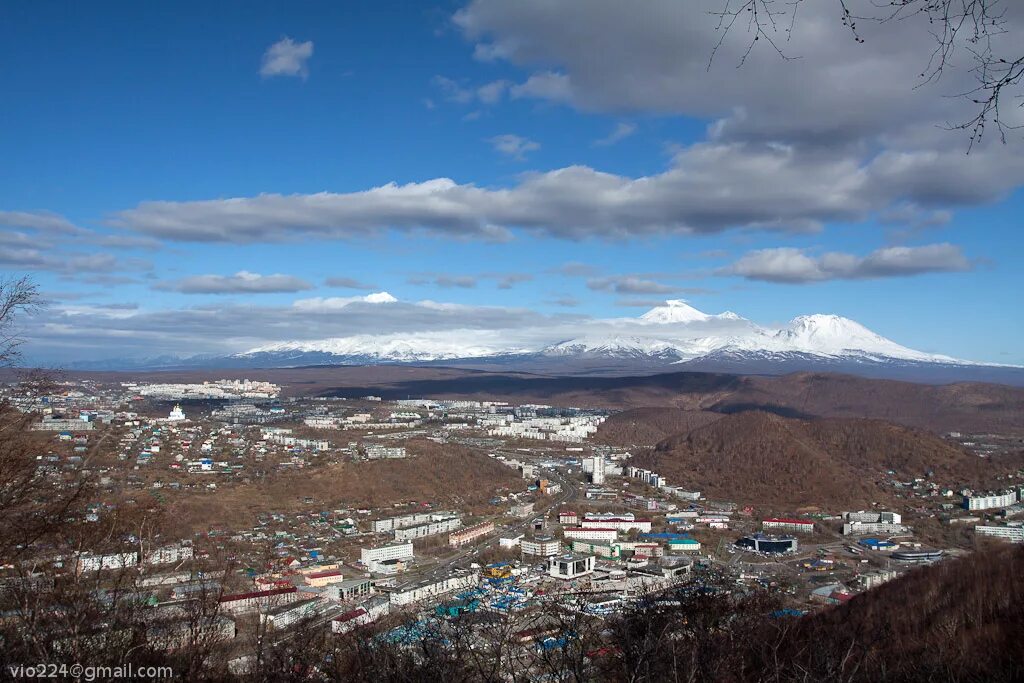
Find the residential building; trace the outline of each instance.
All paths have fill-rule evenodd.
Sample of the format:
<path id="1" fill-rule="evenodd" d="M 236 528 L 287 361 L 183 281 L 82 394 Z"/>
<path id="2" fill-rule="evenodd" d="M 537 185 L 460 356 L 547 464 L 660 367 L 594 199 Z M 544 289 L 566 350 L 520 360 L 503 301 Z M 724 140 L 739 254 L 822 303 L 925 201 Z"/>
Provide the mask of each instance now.
<path id="1" fill-rule="evenodd" d="M 538 536 L 531 539 L 523 538 L 520 543 L 523 556 L 542 557 L 550 557 L 559 554 L 561 549 L 561 545 L 559 541 L 549 536 Z"/>
<path id="2" fill-rule="evenodd" d="M 449 545 L 452 547 L 459 547 L 472 542 L 477 539 L 487 535 L 493 532 L 495 528 L 493 521 L 487 521 L 453 532 L 449 536 Z"/>
<path id="3" fill-rule="evenodd" d="M 762 525 L 763 529 L 779 530 L 803 533 L 811 533 L 814 529 L 814 522 L 810 520 L 805 520 L 785 518 L 770 518 L 762 520 Z"/>
<path id="4" fill-rule="evenodd" d="M 974 527 L 976 534 L 1004 539 L 1016 543 L 1024 543 L 1024 526 L 1015 526 L 979 525 Z"/>
<path id="5" fill-rule="evenodd" d="M 367 565 L 373 561 L 381 561 L 397 559 L 411 559 L 414 555 L 414 547 L 412 542 L 399 542 L 371 548 L 361 548 L 360 559 L 362 564 Z"/>
<path id="6" fill-rule="evenodd" d="M 240 594 L 224 595 L 219 600 L 221 610 L 231 614 L 238 614 L 258 610 L 264 610 L 300 599 L 302 595 L 298 593 L 296 586 L 291 586 L 260 591 L 256 591 Z"/>
<path id="7" fill-rule="evenodd" d="M 618 536 L 618 532 L 616 528 L 595 528 L 573 527 L 568 527 L 563 530 L 565 538 L 574 540 L 578 539 L 608 541 L 612 541 L 616 540 Z"/>
<path id="8" fill-rule="evenodd" d="M 1015 490 L 1008 490 L 1000 493 L 977 495 L 964 495 L 962 503 L 963 508 L 970 511 L 1009 507 L 1021 501 L 1019 491 Z"/>
<path id="9" fill-rule="evenodd" d="M 327 586 L 324 591 L 324 596 L 332 600 L 341 601 L 347 601 L 359 598 L 363 596 L 368 595 L 372 592 L 372 583 L 370 578 L 357 578 L 349 579 Z"/>

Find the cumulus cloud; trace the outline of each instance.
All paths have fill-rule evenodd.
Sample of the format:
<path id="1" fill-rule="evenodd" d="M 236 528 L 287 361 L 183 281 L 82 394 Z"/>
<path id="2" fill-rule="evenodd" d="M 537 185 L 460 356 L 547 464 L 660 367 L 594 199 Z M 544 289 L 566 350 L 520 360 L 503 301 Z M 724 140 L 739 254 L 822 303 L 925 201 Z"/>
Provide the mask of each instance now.
<path id="1" fill-rule="evenodd" d="M 587 287 L 592 290 L 599 291 L 608 291 L 620 294 L 669 294 L 679 291 L 678 287 L 632 276 L 613 276 L 601 278 L 594 278 L 587 281 Z"/>
<path id="2" fill-rule="evenodd" d="M 942 243 L 915 247 L 897 246 L 878 249 L 863 257 L 841 252 L 831 252 L 817 256 L 809 255 L 805 250 L 794 248 L 773 248 L 750 252 L 731 265 L 719 270 L 719 274 L 740 276 L 747 279 L 783 283 L 802 283 L 841 279 L 864 279 L 905 276 L 941 272 L 957 272 L 970 270 L 973 266 L 958 246 Z"/>
<path id="3" fill-rule="evenodd" d="M 620 122 L 608 136 L 594 141 L 594 146 L 611 146 L 624 139 L 631 136 L 636 132 L 637 128 L 636 124 L 623 122 Z"/>
<path id="4" fill-rule="evenodd" d="M 288 76 L 306 79 L 309 75 L 307 63 L 313 54 L 314 46 L 313 41 L 297 42 L 287 36 L 268 47 L 263 55 L 260 71 L 260 75 L 264 78 L 279 76 Z"/>
<path id="5" fill-rule="evenodd" d="M 751 25 L 742 20 L 726 35 L 717 27 L 724 0 L 649 0 L 642 11 L 616 0 L 568 0 L 554 4 L 545 0 L 474 0 L 454 15 L 454 22 L 475 45 L 477 59 L 508 62 L 525 70 L 530 76 L 510 90 L 514 96 L 569 103 L 583 110 L 607 112 L 662 112 L 719 120 L 712 134 L 736 139 L 811 140 L 830 145 L 875 134 L 910 129 L 922 121 L 957 121 L 972 106 L 961 99 L 941 96 L 968 92 L 974 85 L 970 51 L 964 50 L 950 56 L 951 67 L 939 82 L 917 89 L 935 44 L 926 16 L 908 16 L 901 21 L 861 23 L 866 45 L 856 43 L 830 1 L 776 6 L 777 42 L 791 60 L 782 60 L 764 39 L 754 46 L 753 56 L 737 69 L 754 36 Z M 1011 47 L 1024 12 L 1018 3 L 1002 3 L 1001 16 L 1012 30 L 995 37 L 994 48 Z M 871 0 L 846 0 L 854 16 L 879 16 L 879 7 Z M 788 12 L 799 11 L 791 34 Z M 565 26 L 572 26 L 572 41 L 565 38 Z"/>
<path id="6" fill-rule="evenodd" d="M 287 293 L 311 289 L 312 285 L 297 277 L 281 274 L 264 275 L 246 271 L 240 271 L 232 275 L 204 275 L 192 276 L 173 281 L 162 282 L 153 286 L 154 289 L 189 294 L 232 294 Z"/>
<path id="7" fill-rule="evenodd" d="M 540 144 L 536 142 L 514 134 L 503 134 L 490 138 L 489 141 L 495 150 L 518 161 L 524 161 L 528 153 L 540 149 Z"/>
<path id="8" fill-rule="evenodd" d="M 543 236 L 575 240 L 589 238 L 633 238 L 649 235 L 713 234 L 730 229 L 800 231 L 816 231 L 829 221 L 863 221 L 892 206 L 908 203 L 930 211 L 999 200 L 1024 179 L 1024 156 L 1002 146 L 966 157 L 961 150 L 888 152 L 870 156 L 779 144 L 702 142 L 683 148 L 672 157 L 668 170 L 650 176 L 628 177 L 579 166 L 523 175 L 509 188 L 487 188 L 443 178 L 402 185 L 390 184 L 358 192 L 259 196 L 182 202 L 150 201 L 113 215 L 112 224 L 154 237 L 179 241 L 252 243 L 307 239 L 372 237 L 388 229 L 402 232 L 421 231 L 451 237 L 493 241 L 510 239 L 519 230 Z"/>

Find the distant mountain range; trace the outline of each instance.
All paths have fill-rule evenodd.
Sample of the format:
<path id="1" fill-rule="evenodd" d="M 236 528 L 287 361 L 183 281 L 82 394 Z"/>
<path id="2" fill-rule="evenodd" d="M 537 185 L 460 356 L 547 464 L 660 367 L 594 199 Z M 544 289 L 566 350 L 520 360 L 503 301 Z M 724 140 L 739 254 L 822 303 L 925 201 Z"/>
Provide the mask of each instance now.
<path id="1" fill-rule="evenodd" d="M 542 328 L 527 336 L 510 334 L 506 340 L 491 330 L 457 330 L 409 334 L 362 335 L 307 341 L 282 341 L 226 356 L 163 357 L 136 361 L 89 362 L 72 365 L 70 369 L 149 369 L 202 367 L 235 368 L 274 368 L 319 365 L 365 365 L 392 364 L 440 365 L 487 369 L 497 368 L 560 374 L 616 375 L 641 371 L 689 370 L 757 374 L 779 374 L 796 371 L 828 371 L 929 382 L 988 381 L 1024 385 L 1024 368 L 980 363 L 910 349 L 875 333 L 854 321 L 840 316 L 822 314 L 799 316 L 780 328 L 764 327 L 731 312 L 708 315 L 680 300 L 670 300 L 638 317 L 581 323 L 578 336 L 553 340 Z"/>

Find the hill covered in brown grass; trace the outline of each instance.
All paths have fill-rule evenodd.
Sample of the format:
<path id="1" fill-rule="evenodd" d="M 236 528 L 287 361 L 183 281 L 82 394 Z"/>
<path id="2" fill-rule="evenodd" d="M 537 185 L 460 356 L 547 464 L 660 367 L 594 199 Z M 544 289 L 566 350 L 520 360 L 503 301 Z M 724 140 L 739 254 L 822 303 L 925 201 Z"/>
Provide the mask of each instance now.
<path id="1" fill-rule="evenodd" d="M 612 415 L 601 424 L 594 438 L 595 442 L 618 447 L 652 446 L 669 437 L 685 433 L 723 418 L 723 414 L 714 412 L 690 410 L 671 407 L 646 407 L 626 410 Z"/>
<path id="2" fill-rule="evenodd" d="M 889 498 L 894 490 L 883 483 L 891 469 L 901 481 L 932 474 L 935 480 L 947 485 L 992 483 L 996 476 L 1021 466 L 1020 458 L 1004 459 L 994 464 L 929 433 L 877 420 L 828 419 L 808 420 L 786 418 L 769 413 L 752 411 L 732 415 L 659 442 L 656 447 L 633 457 L 634 464 L 656 470 L 674 484 L 701 490 L 711 497 L 785 507 L 815 504 L 862 506 Z"/>
<path id="3" fill-rule="evenodd" d="M 224 485 L 214 494 L 195 494 L 179 500 L 175 506 L 187 524 L 194 527 L 250 525 L 258 513 L 272 511 L 283 512 L 311 508 L 303 503 L 305 497 L 313 497 L 315 509 L 381 507 L 413 501 L 433 503 L 441 507 L 475 508 L 484 505 L 500 489 L 519 493 L 526 485 L 515 471 L 484 455 L 463 447 L 422 442 L 408 448 L 419 455 L 405 459 L 342 463 L 276 476 L 267 482 Z"/>

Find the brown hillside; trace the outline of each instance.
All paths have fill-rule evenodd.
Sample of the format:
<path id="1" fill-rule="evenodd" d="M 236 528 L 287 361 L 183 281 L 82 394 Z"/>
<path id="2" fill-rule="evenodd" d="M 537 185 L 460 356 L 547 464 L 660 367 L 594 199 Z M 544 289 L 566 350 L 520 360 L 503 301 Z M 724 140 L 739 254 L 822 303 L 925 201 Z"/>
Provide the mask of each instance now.
<path id="1" fill-rule="evenodd" d="M 667 407 L 646 407 L 627 410 L 610 416 L 599 428 L 595 437 L 595 442 L 620 447 L 643 446 L 650 447 L 669 437 L 685 433 L 723 418 L 723 414 L 705 411 L 698 411 Z"/>
<path id="2" fill-rule="evenodd" d="M 771 653 L 774 662 L 784 662 L 781 680 L 822 680 L 823 675 L 838 680 L 873 681 L 951 680 L 966 681 L 1012 681 L 1024 678 L 1024 548 L 1006 545 L 919 570 L 853 598 L 848 604 L 797 621 L 794 629 L 784 635 L 779 651 Z"/>
<path id="3" fill-rule="evenodd" d="M 413 501 L 434 503 L 440 506 L 476 507 L 484 504 L 500 489 L 521 491 L 525 484 L 513 470 L 483 455 L 462 447 L 417 442 L 415 449 L 420 455 L 408 459 L 336 464 L 313 470 L 280 476 L 267 483 L 221 487 L 215 494 L 194 494 L 180 501 L 178 506 L 184 523 L 195 528 L 207 528 L 213 526 L 244 526 L 252 524 L 257 514 L 269 511 L 293 511 L 310 507 L 301 502 L 307 495 L 315 500 L 316 509 L 375 507 Z"/>
<path id="4" fill-rule="evenodd" d="M 880 421 L 832 419 L 810 421 L 786 418 L 754 410 L 733 415 L 661 442 L 653 449 L 634 457 L 634 463 L 659 471 L 672 483 L 705 491 L 709 496 L 784 507 L 817 504 L 860 506 L 887 499 L 894 491 L 881 483 L 892 469 L 903 480 L 933 472 L 937 481 L 950 485 L 986 483 L 1005 470 L 1020 467 L 1020 458 L 1003 459 L 996 465 L 928 433 Z"/>

